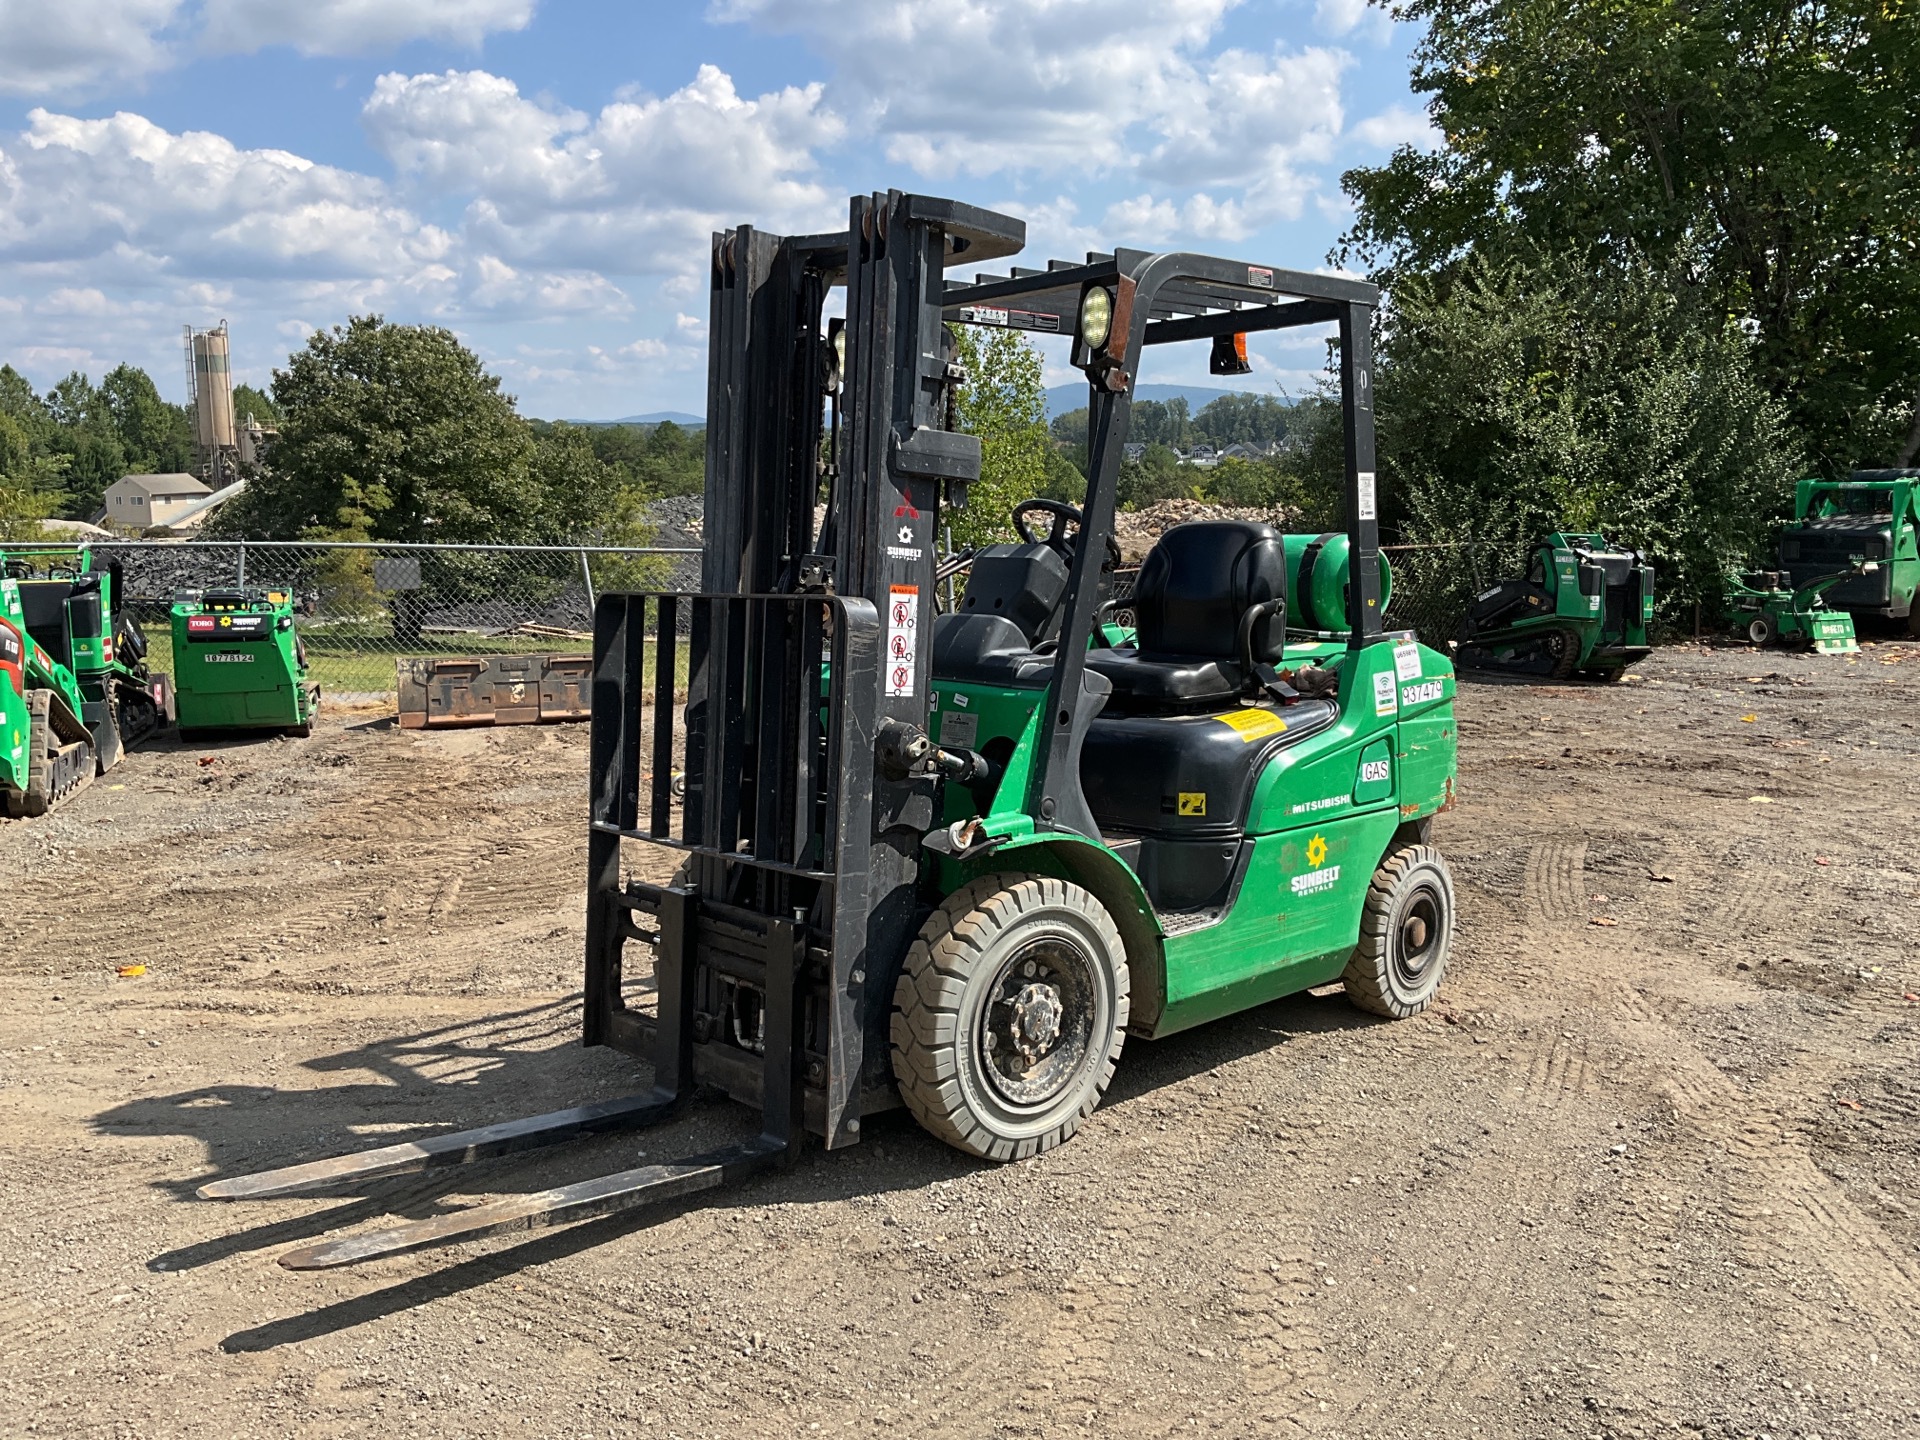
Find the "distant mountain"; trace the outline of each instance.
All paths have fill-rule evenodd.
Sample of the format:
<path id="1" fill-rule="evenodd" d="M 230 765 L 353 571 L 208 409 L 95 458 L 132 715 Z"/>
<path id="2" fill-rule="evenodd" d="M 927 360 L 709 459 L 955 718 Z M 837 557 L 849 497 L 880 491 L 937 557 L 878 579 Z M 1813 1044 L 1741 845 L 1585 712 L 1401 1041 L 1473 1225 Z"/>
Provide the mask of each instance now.
<path id="1" fill-rule="evenodd" d="M 1229 394 L 1254 393 L 1217 388 L 1156 384 L 1141 384 L 1133 392 L 1134 399 L 1165 402 L 1177 397 L 1186 397 L 1192 415 L 1196 415 L 1210 401 Z M 1087 386 L 1081 383 L 1053 387 L 1045 392 L 1047 418 L 1051 419 L 1063 413 L 1082 408 L 1087 404 Z"/>
<path id="2" fill-rule="evenodd" d="M 630 416 L 612 420 L 568 420 L 563 423 L 579 426 L 609 426 L 618 425 L 651 426 L 667 421 L 688 428 L 704 428 L 705 420 L 703 416 L 685 412 L 665 411 Z"/>

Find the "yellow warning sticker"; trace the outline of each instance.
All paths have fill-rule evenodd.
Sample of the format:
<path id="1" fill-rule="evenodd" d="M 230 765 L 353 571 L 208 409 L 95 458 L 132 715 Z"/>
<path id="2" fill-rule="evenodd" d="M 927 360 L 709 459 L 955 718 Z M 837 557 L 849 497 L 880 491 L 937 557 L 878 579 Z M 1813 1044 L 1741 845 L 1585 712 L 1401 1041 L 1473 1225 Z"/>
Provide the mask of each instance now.
<path id="1" fill-rule="evenodd" d="M 1245 743 L 1284 732 L 1287 728 L 1286 723 L 1277 715 L 1270 711 L 1258 709 L 1244 709 L 1213 717 L 1235 731 Z"/>
<path id="2" fill-rule="evenodd" d="M 1178 796 L 1178 815 L 1183 816 L 1206 816 L 1206 792 L 1180 792 Z"/>

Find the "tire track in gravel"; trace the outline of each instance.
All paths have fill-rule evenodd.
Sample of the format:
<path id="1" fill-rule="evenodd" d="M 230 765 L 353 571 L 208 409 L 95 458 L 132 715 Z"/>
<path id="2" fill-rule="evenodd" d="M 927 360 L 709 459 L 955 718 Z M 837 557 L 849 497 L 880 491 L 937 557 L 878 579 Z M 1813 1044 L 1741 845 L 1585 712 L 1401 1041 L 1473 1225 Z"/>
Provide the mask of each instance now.
<path id="1" fill-rule="evenodd" d="M 1766 1268 L 1778 1271 L 1811 1266 L 1823 1270 L 1867 1322 L 1880 1353 L 1920 1356 L 1920 1266 L 1816 1166 L 1798 1128 L 1768 1095 L 1788 1087 L 1802 1094 L 1825 1091 L 1848 1058 L 1812 1049 L 1755 1093 L 1743 1089 L 1717 1067 L 1685 1036 L 1657 1018 L 1641 998 L 1623 987 L 1619 1012 L 1632 1022 L 1639 1038 L 1664 1052 L 1653 1064 L 1657 1083 L 1693 1142 L 1733 1162 L 1718 1173 L 1727 1213 L 1742 1246 Z M 1830 1324 L 1804 1316 L 1802 1306 L 1784 1303 L 1771 1313 L 1776 1324 L 1814 1347 Z M 1629 1261 L 1628 1289 L 1644 1289 L 1647 1277 Z"/>
<path id="2" fill-rule="evenodd" d="M 1578 918 L 1585 910 L 1584 874 L 1587 846 L 1585 841 L 1568 837 L 1556 837 L 1538 843 L 1529 854 L 1522 892 L 1541 918 L 1550 921 L 1565 921 Z"/>

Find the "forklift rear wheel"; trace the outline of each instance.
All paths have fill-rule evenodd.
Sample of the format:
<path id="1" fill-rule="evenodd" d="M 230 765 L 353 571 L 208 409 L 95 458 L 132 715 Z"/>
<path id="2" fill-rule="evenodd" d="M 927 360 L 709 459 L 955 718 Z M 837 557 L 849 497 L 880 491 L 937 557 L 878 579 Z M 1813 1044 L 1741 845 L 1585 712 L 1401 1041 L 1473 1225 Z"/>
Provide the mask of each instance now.
<path id="1" fill-rule="evenodd" d="M 1748 638 L 1753 645 L 1763 647 L 1772 643 L 1777 633 L 1774 622 L 1769 616 L 1762 614 L 1754 617 L 1747 627 Z"/>
<path id="2" fill-rule="evenodd" d="M 1437 849 L 1428 845 L 1411 845 L 1391 852 L 1376 870 L 1364 904 L 1358 945 L 1342 978 L 1349 1000 L 1361 1009 L 1392 1018 L 1407 1019 L 1428 1008 L 1441 982 L 1450 950 L 1454 920 L 1454 891 L 1449 868 Z"/>
<path id="3" fill-rule="evenodd" d="M 1130 1012 L 1130 979 L 1123 941 L 1110 915 L 1095 896 L 1077 885 L 1047 876 L 998 875 L 980 878 L 956 892 L 927 920 L 908 952 L 895 990 L 891 1032 L 894 1071 L 906 1105 L 926 1130 L 966 1153 L 994 1160 L 1020 1160 L 1070 1139 L 1099 1102 L 1115 1070 Z"/>

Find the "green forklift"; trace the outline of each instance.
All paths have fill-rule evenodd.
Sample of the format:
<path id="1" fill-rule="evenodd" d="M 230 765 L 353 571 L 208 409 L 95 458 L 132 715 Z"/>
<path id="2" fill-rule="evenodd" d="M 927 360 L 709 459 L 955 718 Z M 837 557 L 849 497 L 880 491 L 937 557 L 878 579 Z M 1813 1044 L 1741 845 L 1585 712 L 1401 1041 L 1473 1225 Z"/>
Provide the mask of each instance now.
<path id="1" fill-rule="evenodd" d="M 26 716 L 18 739 L 4 729 L 11 771 L 0 785 L 9 814 L 41 815 L 120 763 L 127 748 L 173 724 L 175 699 L 169 676 L 148 666 L 146 638 L 127 606 L 123 570 L 116 561 L 97 566 L 91 547 L 33 546 L 0 553 L 0 571 L 5 577 L 0 616 L 8 633 L 0 636 L 0 651 L 17 658 L 9 697 L 0 696 L 0 707 Z"/>
<path id="2" fill-rule="evenodd" d="M 334 1187 L 667 1120 L 704 1085 L 757 1111 L 755 1137 L 718 1150 L 291 1251 L 281 1264 L 314 1269 L 679 1198 L 792 1162 L 811 1135 L 830 1151 L 858 1144 L 895 1107 L 969 1157 L 1015 1161 L 1066 1143 L 1093 1116 L 1129 1041 L 1154 1041 L 1334 981 L 1366 1013 L 1406 1019 L 1432 1004 L 1455 933 L 1454 885 L 1431 828 L 1456 786 L 1455 676 L 1448 657 L 1383 624 L 1388 579 L 1378 549 L 1370 327 L 1378 290 L 1359 280 L 1196 254 L 1126 250 L 950 280 L 948 267 L 1013 255 L 1025 244 L 1022 221 L 950 200 L 893 192 L 853 197 L 846 231 L 789 238 L 744 227 L 713 238 L 705 548 L 698 593 L 603 593 L 596 604 L 583 1038 L 650 1062 L 652 1087 L 629 1097 L 204 1185 L 202 1196 L 234 1200 Z M 1325 326 L 1338 335 L 1345 444 L 1344 533 L 1289 537 L 1259 523 L 1180 524 L 1155 543 L 1131 592 L 1132 626 L 1111 624 L 1115 492 L 1138 373 L 1157 345 L 1202 342 L 1231 365 L 1251 332 Z M 1088 382 L 1090 478 L 1085 506 L 1021 505 L 1018 542 L 978 554 L 954 614 L 934 607 L 941 512 L 966 505 L 981 470 L 980 439 L 952 428 L 958 325 L 1054 336 Z M 824 309 L 844 285 L 845 321 Z"/>
<path id="3" fill-rule="evenodd" d="M 1469 605 L 1459 631 L 1454 658 L 1462 668 L 1558 682 L 1577 676 L 1600 681 L 1617 681 L 1628 666 L 1649 654 L 1648 628 L 1654 613 L 1654 570 L 1642 553 L 1613 547 L 1598 533 L 1553 532 L 1534 547 L 1525 576 L 1503 582 L 1477 595 Z"/>
<path id="4" fill-rule="evenodd" d="M 297 737 L 309 736 L 320 698 L 318 685 L 312 680 L 305 647 L 297 633 L 293 597 L 288 591 L 257 586 L 237 586 L 179 593 L 171 606 L 170 621 L 178 696 L 178 718 L 183 737 L 211 731 L 272 730 Z"/>

